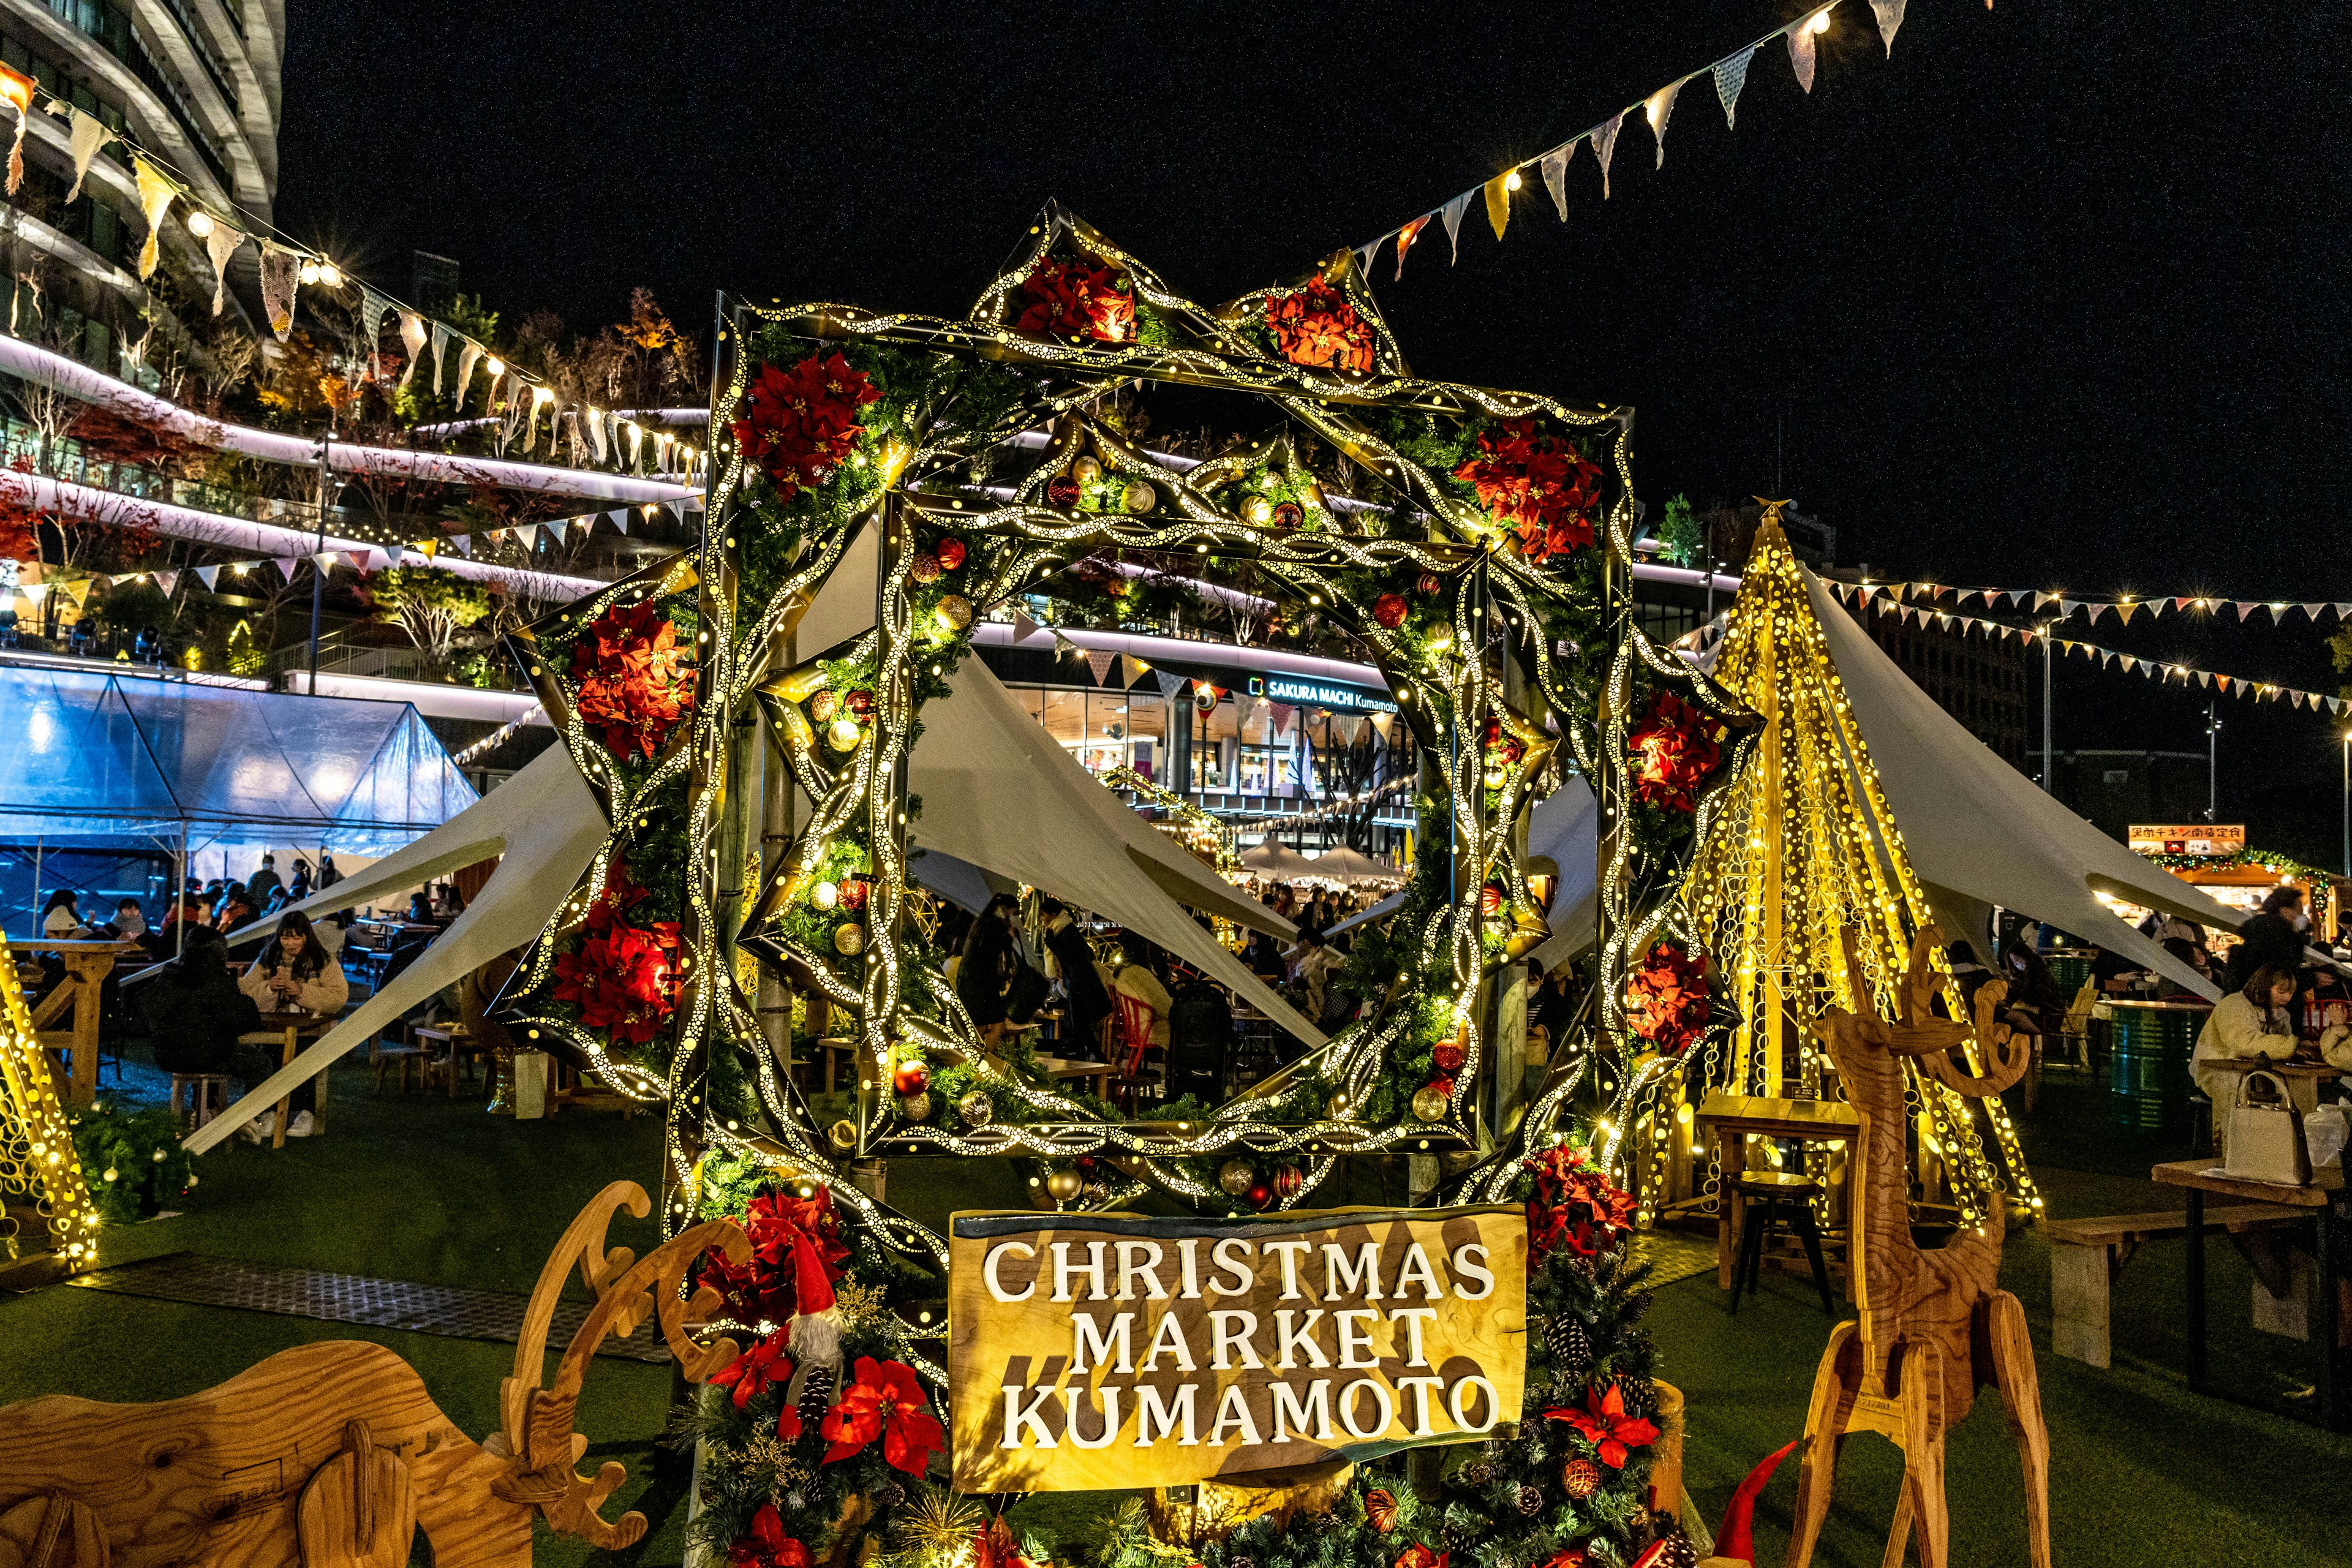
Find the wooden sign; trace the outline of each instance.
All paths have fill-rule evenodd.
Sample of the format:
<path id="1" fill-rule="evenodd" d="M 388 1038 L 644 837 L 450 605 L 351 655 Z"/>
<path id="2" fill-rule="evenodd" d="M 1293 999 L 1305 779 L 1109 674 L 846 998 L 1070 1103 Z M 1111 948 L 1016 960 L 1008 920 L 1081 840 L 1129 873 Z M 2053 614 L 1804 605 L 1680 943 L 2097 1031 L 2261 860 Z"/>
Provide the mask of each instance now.
<path id="1" fill-rule="evenodd" d="M 2244 825 L 2192 824 L 2189 825 L 2134 825 L 2127 826 L 2126 847 L 2138 853 L 2182 854 L 2220 858 L 2243 852 L 2247 843 Z"/>
<path id="2" fill-rule="evenodd" d="M 1381 1454 L 1407 1447 L 1471 1440 L 1521 1415 L 1525 1363 L 1526 1219 L 1516 1205 L 1436 1210 L 1312 1212 L 1268 1221 L 963 1213 L 950 1217 L 950 1365 L 954 1489 L 965 1493 L 1176 1486 Z"/>

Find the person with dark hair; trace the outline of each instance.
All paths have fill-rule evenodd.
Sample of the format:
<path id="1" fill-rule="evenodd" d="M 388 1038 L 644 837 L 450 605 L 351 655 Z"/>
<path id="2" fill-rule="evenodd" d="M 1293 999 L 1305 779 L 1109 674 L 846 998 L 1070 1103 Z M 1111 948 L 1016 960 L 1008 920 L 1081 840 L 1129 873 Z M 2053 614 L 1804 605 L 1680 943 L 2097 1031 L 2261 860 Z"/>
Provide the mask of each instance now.
<path id="1" fill-rule="evenodd" d="M 53 889 L 41 910 L 37 928 L 39 936 L 51 941 L 79 940 L 87 936 L 89 931 L 79 912 L 78 897 L 71 889 L 58 888 Z"/>
<path id="2" fill-rule="evenodd" d="M 1275 937 L 1264 931 L 1252 931 L 1241 957 L 1252 973 L 1271 983 L 1279 983 L 1285 969 L 1280 945 Z"/>
<path id="3" fill-rule="evenodd" d="M 2281 1063 L 2295 1055 L 2299 1041 L 2291 1009 L 2298 987 L 2295 969 L 2260 965 L 2242 988 L 2223 997 L 2208 1018 L 2193 1051 L 2191 1068 L 2196 1084 L 2218 1108 L 2230 1104 L 2235 1096 L 2239 1075 L 2217 1065 L 2226 1061 L 2250 1061 L 2261 1057 Z"/>
<path id="4" fill-rule="evenodd" d="M 2242 925 L 2229 972 L 2233 988 L 2242 988 L 2256 971 L 2265 967 L 2296 973 L 2303 966 L 2308 918 L 2302 908 L 2303 890 L 2290 884 L 2282 884 L 2264 898 L 2259 912 Z"/>
<path id="5" fill-rule="evenodd" d="M 242 886 L 231 884 L 225 892 L 215 911 L 213 926 L 226 936 L 254 922 L 258 915 L 257 909 Z"/>
<path id="6" fill-rule="evenodd" d="M 1165 983 L 1164 956 L 1157 945 L 1134 931 L 1123 934 L 1112 988 L 1118 996 L 1132 997 L 1151 1009 L 1152 1018 L 1149 1044 L 1151 1048 L 1164 1051 L 1171 1041 L 1171 1019 L 1173 999 Z M 1127 1045 L 1122 1031 L 1121 1047 Z"/>
<path id="7" fill-rule="evenodd" d="M 1001 894 L 977 917 L 966 939 L 955 982 L 956 992 L 984 1044 L 992 1048 L 1002 1039 L 1007 1026 L 1011 991 L 1022 964 L 1015 944 L 1012 922 L 1013 900 Z"/>
<path id="8" fill-rule="evenodd" d="M 1097 967 L 1090 948 L 1071 910 L 1051 896 L 1041 899 L 1040 913 L 1044 921 L 1044 944 L 1064 984 L 1067 1011 L 1061 1038 L 1067 1044 L 1091 1047 L 1097 1041 L 1101 1025 L 1112 1016 L 1115 1005 Z"/>
<path id="9" fill-rule="evenodd" d="M 169 1073 L 225 1074 L 233 1070 L 239 1036 L 264 1027 L 258 1009 L 230 973 L 226 942 L 218 931 L 191 923 L 184 931 L 184 950 L 138 987 L 140 1005 L 147 1022 L 156 1067 Z"/>
<path id="10" fill-rule="evenodd" d="M 313 890 L 313 869 L 308 858 L 298 857 L 294 863 L 294 874 L 289 889 L 289 902 L 298 903 L 308 898 Z"/>
<path id="11" fill-rule="evenodd" d="M 298 1013 L 329 1016 L 339 1014 L 349 1000 L 349 981 L 318 939 L 306 914 L 293 910 L 281 915 L 274 936 L 267 941 L 238 987 L 255 1003 L 266 1018 Z M 289 1137 L 309 1136 L 314 1126 L 315 1084 L 307 1079 L 290 1094 Z M 266 1078 L 271 1068 L 265 1056 L 260 1077 Z"/>
<path id="12" fill-rule="evenodd" d="M 2009 986 L 2000 1016 L 2016 1032 L 2049 1037 L 2060 1032 L 2072 999 L 2064 996 L 2048 965 L 2038 952 L 2030 945 L 2012 940 L 2002 952 L 2000 976 Z"/>
<path id="13" fill-rule="evenodd" d="M 259 866 L 246 884 L 246 889 L 253 903 L 257 909 L 265 906 L 271 893 L 282 890 L 283 883 L 275 868 L 274 855 L 266 851 L 261 857 Z"/>
<path id="14" fill-rule="evenodd" d="M 1297 983 L 1306 991 L 1306 1016 L 1321 1028 L 1341 1004 L 1332 984 L 1343 964 L 1339 954 L 1328 946 L 1320 930 L 1309 925 L 1301 930 L 1296 966 Z"/>
<path id="15" fill-rule="evenodd" d="M 331 853 L 322 851 L 319 862 L 316 882 L 317 890 L 322 891 L 342 879 L 342 874 L 335 863 Z"/>

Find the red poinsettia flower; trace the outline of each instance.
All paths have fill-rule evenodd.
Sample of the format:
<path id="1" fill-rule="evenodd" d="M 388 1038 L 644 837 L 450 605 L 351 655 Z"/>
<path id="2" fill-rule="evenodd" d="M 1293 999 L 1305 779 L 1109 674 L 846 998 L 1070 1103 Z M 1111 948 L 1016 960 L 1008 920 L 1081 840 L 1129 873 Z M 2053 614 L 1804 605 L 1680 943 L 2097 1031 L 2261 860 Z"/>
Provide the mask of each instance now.
<path id="1" fill-rule="evenodd" d="M 1557 1146 L 1524 1163 L 1534 1173 L 1536 1189 L 1528 1205 L 1530 1251 L 1537 1260 L 1563 1245 L 1579 1257 L 1590 1257 L 1613 1247 L 1631 1228 L 1636 1207 L 1633 1196 L 1614 1187 L 1601 1170 L 1589 1164 L 1585 1150 Z"/>
<path id="2" fill-rule="evenodd" d="M 753 1197 L 743 1224 L 751 1246 L 751 1257 L 742 1264 L 734 1263 L 715 1248 L 704 1254 L 700 1279 L 721 1292 L 727 1314 L 743 1324 L 788 1323 L 794 1314 L 822 1312 L 835 1304 L 834 1283 L 841 1278 L 849 1254 L 829 1189 L 817 1184 L 806 1199 L 791 1193 L 768 1193 Z"/>
<path id="3" fill-rule="evenodd" d="M 982 1530 L 974 1533 L 971 1542 L 974 1557 L 974 1568 L 1034 1568 L 1033 1562 L 1024 1555 L 1005 1518 L 1000 1514 Z"/>
<path id="4" fill-rule="evenodd" d="M 1424 1544 L 1415 1543 L 1405 1550 L 1395 1562 L 1393 1568 L 1447 1568 L 1449 1553 L 1443 1551 L 1435 1551 Z"/>
<path id="5" fill-rule="evenodd" d="M 793 1364 L 786 1356 L 788 1331 L 778 1329 L 709 1379 L 711 1385 L 731 1388 L 734 1406 L 740 1411 L 751 1398 L 771 1387 L 788 1382 L 793 1373 Z"/>
<path id="6" fill-rule="evenodd" d="M 1590 1568 L 1591 1560 L 1588 1552 L 1582 1548 L 1561 1548 L 1540 1564 L 1538 1568 Z"/>
<path id="7" fill-rule="evenodd" d="M 574 705 L 584 724 L 602 731 L 604 744 L 617 755 L 651 757 L 670 729 L 694 707 L 688 647 L 679 643 L 676 626 L 650 602 L 614 605 L 589 626 L 574 646 L 571 674 L 579 687 Z"/>
<path id="8" fill-rule="evenodd" d="M 1668 1055 L 1677 1055 L 1702 1036 L 1711 1009 L 1705 956 L 1694 959 L 1674 943 L 1662 942 L 1653 947 L 1628 982 L 1628 1022 L 1633 1032 Z"/>
<path id="9" fill-rule="evenodd" d="M 577 1004 L 583 1026 L 607 1032 L 614 1040 L 640 1045 L 653 1039 L 675 1011 L 679 923 L 663 921 L 641 929 L 624 920 L 625 910 L 646 896 L 645 890 L 628 882 L 625 868 L 616 863 L 609 873 L 606 887 L 591 907 L 579 949 L 556 958 L 554 999 Z"/>
<path id="10" fill-rule="evenodd" d="M 812 1568 L 813 1557 L 805 1543 L 787 1536 L 779 1511 L 772 1502 L 762 1503 L 753 1517 L 751 1535 L 730 1543 L 727 1554 L 732 1568 Z"/>
<path id="11" fill-rule="evenodd" d="M 1068 338 L 1086 337 L 1111 342 L 1127 342 L 1134 337 L 1134 299 L 1129 285 L 1110 268 L 1048 258 L 1041 260 L 1022 283 L 1023 313 L 1015 320 L 1014 330 L 1024 334 Z"/>
<path id="12" fill-rule="evenodd" d="M 1696 792 L 1721 760 L 1720 738 L 1726 731 L 1714 719 L 1671 690 L 1661 689 L 1653 696 L 1641 721 L 1628 736 L 1628 751 L 1636 758 L 1634 798 L 1667 810 L 1695 811 Z"/>
<path id="13" fill-rule="evenodd" d="M 1599 1459 L 1612 1468 L 1622 1468 L 1633 1448 L 1649 1445 L 1659 1436 L 1658 1428 L 1649 1419 L 1627 1415 L 1621 1388 L 1613 1380 L 1605 1394 L 1596 1386 L 1589 1388 L 1584 1410 L 1553 1408 L 1546 1412 L 1547 1418 L 1566 1423 L 1596 1447 Z"/>
<path id="14" fill-rule="evenodd" d="M 822 1462 L 832 1463 L 861 1451 L 878 1436 L 883 1439 L 885 1460 L 906 1473 L 920 1475 L 932 1454 L 945 1445 L 942 1425 L 928 1409 L 928 1397 L 913 1368 L 894 1361 L 877 1363 L 871 1357 L 860 1357 L 856 1365 L 854 1380 L 830 1411 L 819 1431 L 832 1443 Z"/>
<path id="15" fill-rule="evenodd" d="M 1266 325 L 1281 353 L 1292 363 L 1312 367 L 1328 367 L 1358 374 L 1370 373 L 1374 367 L 1377 338 L 1372 323 L 1360 314 L 1346 296 L 1318 277 L 1299 291 L 1267 298 L 1265 309 Z"/>
<path id="16" fill-rule="evenodd" d="M 786 503 L 803 489 L 820 486 L 851 452 L 863 426 L 857 422 L 857 410 L 881 397 L 880 391 L 836 351 L 829 359 L 814 353 L 787 371 L 764 363 L 750 384 L 746 416 L 730 426 L 746 460 L 763 468 Z"/>
<path id="17" fill-rule="evenodd" d="M 1479 435 L 1476 452 L 1454 471 L 1454 477 L 1473 483 L 1481 506 L 1517 534 L 1522 557 L 1536 563 L 1591 545 L 1595 529 L 1590 514 L 1599 500 L 1600 466 L 1586 459 L 1563 437 L 1539 432 L 1535 419 L 1507 420 Z"/>

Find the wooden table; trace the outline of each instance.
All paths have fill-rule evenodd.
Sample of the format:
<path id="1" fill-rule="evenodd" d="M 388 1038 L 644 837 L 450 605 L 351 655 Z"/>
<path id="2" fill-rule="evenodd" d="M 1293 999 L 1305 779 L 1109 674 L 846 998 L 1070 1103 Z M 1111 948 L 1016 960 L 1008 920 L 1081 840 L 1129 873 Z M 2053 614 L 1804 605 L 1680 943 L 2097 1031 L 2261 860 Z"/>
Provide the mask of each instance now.
<path id="1" fill-rule="evenodd" d="M 2310 1210 L 2315 1223 L 2318 1321 L 2316 1335 L 2322 1352 L 2317 1400 L 2320 1422 L 2330 1430 L 2341 1430 L 2337 1278 L 2342 1269 L 2335 1227 L 2346 1203 L 2342 1168 L 2322 1168 L 2310 1186 L 2296 1186 L 2225 1176 L 2210 1157 L 2157 1164 L 2150 1173 L 2154 1182 L 2186 1188 L 2188 1325 L 2187 1381 L 2192 1390 L 2250 1404 L 2237 1395 L 2206 1387 L 2206 1344 L 2205 1197 L 2208 1193 Z"/>
<path id="2" fill-rule="evenodd" d="M 1110 1063 L 1042 1057 L 1035 1058 L 1037 1066 L 1056 1082 L 1076 1079 L 1092 1079 L 1097 1099 L 1108 1100 L 1111 1077 L 1116 1069 Z"/>
<path id="3" fill-rule="evenodd" d="M 303 1037 L 320 1037 L 336 1023 L 340 1015 L 299 1014 L 265 1016 L 272 1020 L 272 1026 L 238 1036 L 238 1044 L 261 1046 L 282 1042 L 281 1066 L 290 1064 L 299 1053 Z M 328 1098 L 328 1074 L 323 1068 L 314 1080 L 316 1106 L 313 1115 L 315 1135 L 324 1135 Z M 290 1094 L 280 1099 L 275 1109 L 272 1148 L 282 1148 L 286 1140 Z"/>
<path id="4" fill-rule="evenodd" d="M 65 981 L 32 1011 L 31 1021 L 43 1047 L 64 1060 L 57 1076 L 65 1082 L 71 1103 L 90 1104 L 97 1097 L 100 1051 L 101 985 L 121 956 L 139 950 L 136 942 L 99 940 L 47 940 L 18 943 L 18 952 L 58 954 L 68 970 Z M 48 1027 L 70 1010 L 70 1021 L 64 1030 Z"/>
<path id="5" fill-rule="evenodd" d="M 1718 1196 L 1718 1289 L 1730 1289 L 1739 1227 L 1744 1219 L 1745 1201 L 1737 1193 L 1737 1183 L 1745 1164 L 1745 1133 L 1811 1142 L 1854 1140 L 1860 1122 L 1853 1107 L 1842 1101 L 1737 1095 L 1718 1090 L 1710 1091 L 1695 1116 L 1697 1124 L 1715 1128 L 1722 1148 Z M 1852 1294 L 1851 1247 L 1849 1250 L 1846 1289 Z"/>

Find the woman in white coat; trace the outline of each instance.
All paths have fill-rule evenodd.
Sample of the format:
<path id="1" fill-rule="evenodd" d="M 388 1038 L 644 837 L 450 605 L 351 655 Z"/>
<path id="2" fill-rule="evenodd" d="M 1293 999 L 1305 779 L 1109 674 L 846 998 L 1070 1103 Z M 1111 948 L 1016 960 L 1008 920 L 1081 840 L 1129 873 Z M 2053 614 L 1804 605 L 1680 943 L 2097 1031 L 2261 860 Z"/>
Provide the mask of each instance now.
<path id="1" fill-rule="evenodd" d="M 333 1016 L 341 1012 L 349 1000 L 349 983 L 340 964 L 320 941 L 308 916 L 296 910 L 281 915 L 276 934 L 263 944 L 262 951 L 240 981 L 240 990 L 254 1000 L 267 1024 L 273 1016 L 299 1013 Z M 290 1091 L 289 1136 L 308 1136 L 313 1128 L 314 1083 L 308 1079 Z M 256 1138 L 271 1134 L 271 1113 L 267 1113 L 246 1130 Z M 247 1074 L 256 1082 L 277 1065 L 263 1060 L 259 1075 Z"/>

